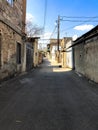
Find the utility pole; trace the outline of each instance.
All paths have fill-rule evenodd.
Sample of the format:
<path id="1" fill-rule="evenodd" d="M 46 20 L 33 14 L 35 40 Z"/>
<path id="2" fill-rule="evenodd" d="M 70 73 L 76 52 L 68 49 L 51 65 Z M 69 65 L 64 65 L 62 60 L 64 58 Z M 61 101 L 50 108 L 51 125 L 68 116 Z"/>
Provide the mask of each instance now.
<path id="1" fill-rule="evenodd" d="M 59 62 L 60 54 L 59 50 L 60 40 L 59 41 L 60 33 L 60 16 L 58 16 L 57 25 L 57 30 L 58 28 L 57 33 L 57 37 L 58 49 L 57 48 L 58 52 L 58 64 Z"/>
<path id="2" fill-rule="evenodd" d="M 59 31 L 60 27 L 60 16 L 58 16 L 57 26 L 58 28 L 57 34 L 58 32 L 57 36 L 58 48 L 58 52 L 59 50 L 59 43 L 60 45 L 59 41 L 60 29 Z"/>

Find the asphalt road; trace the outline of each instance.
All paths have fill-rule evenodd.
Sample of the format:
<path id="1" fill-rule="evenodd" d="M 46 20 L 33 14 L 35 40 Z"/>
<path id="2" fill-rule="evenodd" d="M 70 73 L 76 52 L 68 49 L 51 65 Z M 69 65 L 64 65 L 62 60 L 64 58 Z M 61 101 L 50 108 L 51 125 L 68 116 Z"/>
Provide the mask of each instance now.
<path id="1" fill-rule="evenodd" d="M 0 87 L 0 130 L 98 130 L 98 85 L 95 84 L 91 82 L 89 82 L 84 78 L 80 76 L 78 76 L 75 72 L 68 69 L 59 68 L 56 64 L 51 64 L 49 61 L 45 60 L 43 64 L 36 69 L 32 70 L 32 71 L 18 77 L 12 79 L 1 84 Z"/>

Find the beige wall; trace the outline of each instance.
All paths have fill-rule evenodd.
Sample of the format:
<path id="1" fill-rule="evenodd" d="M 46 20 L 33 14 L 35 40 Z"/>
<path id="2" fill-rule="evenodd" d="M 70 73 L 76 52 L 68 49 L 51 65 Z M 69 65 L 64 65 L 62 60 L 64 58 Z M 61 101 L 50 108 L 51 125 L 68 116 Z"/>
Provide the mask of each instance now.
<path id="1" fill-rule="evenodd" d="M 66 50 L 66 48 L 67 48 L 72 45 L 72 39 L 70 37 L 66 37 L 62 39 L 61 44 L 61 59 L 62 67 L 66 67 L 73 68 L 73 61 L 72 52 L 72 48 Z"/>
<path id="2" fill-rule="evenodd" d="M 34 61 L 34 67 L 38 66 L 38 39 L 35 39 L 34 46 L 34 59 L 33 57 Z"/>
<path id="3" fill-rule="evenodd" d="M 38 64 L 41 64 L 43 61 L 43 53 L 42 52 L 38 52 Z"/>
<path id="4" fill-rule="evenodd" d="M 0 74 L 0 79 L 1 79 L 12 76 L 13 75 L 22 71 L 25 71 L 25 45 L 23 40 L 22 39 L 23 33 L 25 29 L 25 13 L 23 16 L 23 12 L 27 9 L 23 8 L 27 6 L 25 4 L 24 6 L 22 5 L 26 3 L 26 0 L 18 0 L 13 3 L 13 5 L 12 5 L 8 2 L 5 0 L 0 0 L 0 28 L 1 38 L 0 42 L 1 46 L 0 63 L 1 61 Z M 21 46 L 21 62 L 19 65 L 17 62 L 17 44 L 18 42 Z"/>
<path id="5" fill-rule="evenodd" d="M 61 52 L 61 61 L 62 67 L 67 67 L 66 64 L 66 52 Z"/>
<path id="6" fill-rule="evenodd" d="M 96 37 L 94 38 L 93 38 L 85 42 L 87 43 L 83 44 L 83 43 L 81 44 L 76 46 L 75 49 L 75 67 L 76 71 L 80 72 L 81 73 L 87 77 L 88 78 L 98 83 L 98 38 Z"/>
<path id="7" fill-rule="evenodd" d="M 73 51 L 72 47 L 66 50 L 66 67 L 73 69 Z M 72 45 L 72 40 L 68 41 L 66 44 L 66 48 L 67 48 Z"/>
<path id="8" fill-rule="evenodd" d="M 13 5 L 12 5 L 8 2 L 6 1 L 8 0 L 0 0 L 0 19 L 1 19 L 5 21 L 9 24 L 16 29 L 16 28 L 20 30 L 21 30 L 23 26 L 23 21 L 24 23 L 23 18 L 23 10 L 24 12 L 23 6 L 24 8 L 23 4 L 23 0 L 18 0 L 13 3 Z M 25 19 L 25 16 L 24 17 Z"/>
<path id="9" fill-rule="evenodd" d="M 14 74 L 14 73 L 22 71 L 21 68 L 22 70 L 22 65 L 24 57 L 23 52 L 22 54 L 23 46 L 21 36 L 16 33 L 13 32 L 12 29 L 11 30 L 8 26 L 1 23 L 0 22 L 0 26 L 3 31 L 1 35 L 1 44 L 0 42 L 1 46 L 1 65 L 0 74 L 0 78 L 3 79 L 3 78 Z M 17 64 L 16 58 L 17 56 L 17 42 L 21 44 L 21 64 Z"/>

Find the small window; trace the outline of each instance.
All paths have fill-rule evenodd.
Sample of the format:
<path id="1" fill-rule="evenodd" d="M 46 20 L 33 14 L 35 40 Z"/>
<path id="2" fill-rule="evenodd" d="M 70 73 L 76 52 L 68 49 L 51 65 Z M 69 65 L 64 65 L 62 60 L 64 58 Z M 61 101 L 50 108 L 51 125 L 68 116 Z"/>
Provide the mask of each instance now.
<path id="1" fill-rule="evenodd" d="M 0 34 L 0 70 L 1 68 L 1 64 L 2 66 L 1 61 L 1 41 L 2 43 L 1 38 L 1 32 Z"/>
<path id="2" fill-rule="evenodd" d="M 21 44 L 19 43 L 17 43 L 17 64 L 21 64 Z"/>
<path id="3" fill-rule="evenodd" d="M 8 3 L 12 5 L 13 5 L 13 1 L 15 0 L 7 0 Z"/>

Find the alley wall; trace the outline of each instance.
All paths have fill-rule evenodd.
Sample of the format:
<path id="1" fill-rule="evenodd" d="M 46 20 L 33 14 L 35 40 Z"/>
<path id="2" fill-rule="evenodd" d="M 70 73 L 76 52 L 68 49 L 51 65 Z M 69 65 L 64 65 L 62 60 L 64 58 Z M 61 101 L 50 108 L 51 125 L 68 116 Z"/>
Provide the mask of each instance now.
<path id="1" fill-rule="evenodd" d="M 87 78 L 92 80 L 96 82 L 98 82 L 98 37 L 94 37 L 94 38 L 87 40 L 83 43 L 80 44 L 75 47 L 75 67 L 76 71 L 80 72 L 81 73 L 87 77 Z"/>

